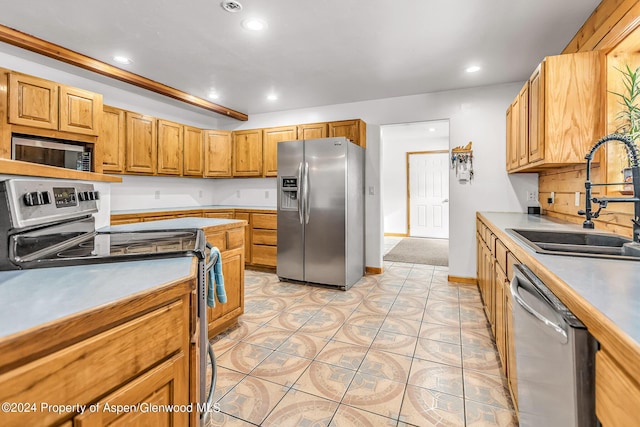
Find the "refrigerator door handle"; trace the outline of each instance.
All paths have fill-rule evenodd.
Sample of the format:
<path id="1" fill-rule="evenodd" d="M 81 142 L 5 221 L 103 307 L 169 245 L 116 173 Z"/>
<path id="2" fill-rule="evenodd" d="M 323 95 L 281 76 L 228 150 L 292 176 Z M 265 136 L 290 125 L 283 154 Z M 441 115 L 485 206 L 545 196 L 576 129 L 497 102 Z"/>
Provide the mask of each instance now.
<path id="1" fill-rule="evenodd" d="M 308 162 L 305 162 L 304 169 L 304 199 L 305 220 L 305 224 L 309 224 L 310 213 L 309 192 L 310 181 L 309 178 L 309 167 Z"/>
<path id="2" fill-rule="evenodd" d="M 297 171 L 298 185 L 296 193 L 299 220 L 300 224 L 303 224 L 304 206 L 302 194 L 301 190 L 302 182 L 302 169 L 303 167 L 302 162 L 300 162 Z"/>

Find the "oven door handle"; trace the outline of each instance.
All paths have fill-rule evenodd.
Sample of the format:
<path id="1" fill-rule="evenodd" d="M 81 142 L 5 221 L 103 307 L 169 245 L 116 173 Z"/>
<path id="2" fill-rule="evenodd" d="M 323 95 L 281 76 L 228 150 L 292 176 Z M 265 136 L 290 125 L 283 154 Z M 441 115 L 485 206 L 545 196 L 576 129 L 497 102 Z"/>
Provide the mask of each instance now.
<path id="1" fill-rule="evenodd" d="M 210 260 L 207 263 L 205 269 L 207 273 L 209 272 L 217 260 L 217 258 L 214 258 L 210 256 Z M 209 249 L 210 253 L 213 248 L 213 247 L 208 241 L 206 244 L 206 248 Z"/>

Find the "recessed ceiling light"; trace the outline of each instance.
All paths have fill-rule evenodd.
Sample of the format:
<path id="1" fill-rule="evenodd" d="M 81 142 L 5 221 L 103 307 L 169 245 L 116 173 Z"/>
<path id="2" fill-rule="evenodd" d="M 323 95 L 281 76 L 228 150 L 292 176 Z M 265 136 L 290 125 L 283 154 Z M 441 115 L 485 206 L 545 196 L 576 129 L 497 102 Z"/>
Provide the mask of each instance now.
<path id="1" fill-rule="evenodd" d="M 235 13 L 241 11 L 242 9 L 242 5 L 238 2 L 231 0 L 226 0 L 221 2 L 220 6 L 226 11 L 231 13 Z"/>
<path id="2" fill-rule="evenodd" d="M 210 93 L 209 91 L 208 97 L 211 99 L 217 99 L 219 98 L 219 94 L 217 92 L 213 91 L 211 91 Z"/>
<path id="3" fill-rule="evenodd" d="M 278 96 L 275 94 L 270 94 L 266 96 L 269 101 L 274 101 L 278 99 Z"/>
<path id="4" fill-rule="evenodd" d="M 258 19 L 247 19 L 242 21 L 242 27 L 249 30 L 254 31 L 261 31 L 265 29 L 266 29 L 267 25 L 265 21 Z"/>
<path id="5" fill-rule="evenodd" d="M 116 62 L 122 64 L 130 64 L 133 62 L 130 58 L 123 56 L 114 56 L 113 59 Z"/>
<path id="6" fill-rule="evenodd" d="M 466 68 L 466 72 L 471 73 L 473 73 L 479 71 L 481 68 L 478 66 L 468 66 L 470 67 Z"/>
<path id="7" fill-rule="evenodd" d="M 429 132 L 434 132 L 437 130 L 434 128 L 429 128 L 429 130 L 428 128 Z"/>

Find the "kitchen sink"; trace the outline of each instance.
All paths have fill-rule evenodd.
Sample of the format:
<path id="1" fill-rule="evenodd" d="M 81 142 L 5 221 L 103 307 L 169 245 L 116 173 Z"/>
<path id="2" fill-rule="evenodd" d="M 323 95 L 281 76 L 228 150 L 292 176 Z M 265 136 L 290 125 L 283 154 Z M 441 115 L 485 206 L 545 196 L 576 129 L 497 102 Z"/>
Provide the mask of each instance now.
<path id="1" fill-rule="evenodd" d="M 559 255 L 634 260 L 640 261 L 640 244 L 634 242 L 630 239 L 618 235 L 583 231 L 550 231 L 515 229 L 506 229 L 538 253 Z"/>

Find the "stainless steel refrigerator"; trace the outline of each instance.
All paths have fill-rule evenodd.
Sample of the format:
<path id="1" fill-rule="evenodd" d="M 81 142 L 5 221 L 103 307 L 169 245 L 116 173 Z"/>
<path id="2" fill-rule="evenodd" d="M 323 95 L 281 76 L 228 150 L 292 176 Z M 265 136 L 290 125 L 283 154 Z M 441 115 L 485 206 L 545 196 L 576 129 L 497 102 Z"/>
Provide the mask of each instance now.
<path id="1" fill-rule="evenodd" d="M 334 286 L 346 291 L 364 275 L 364 226 L 365 222 L 364 205 L 364 149 L 352 143 L 344 137 L 278 142 L 278 162 L 277 273 L 280 279 Z"/>

